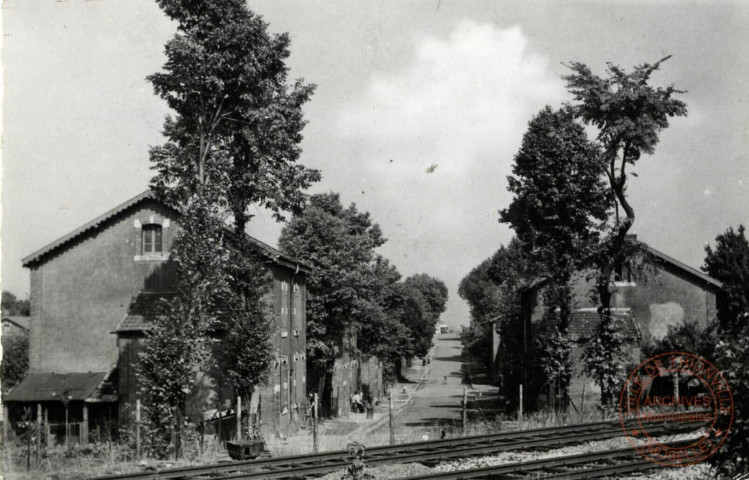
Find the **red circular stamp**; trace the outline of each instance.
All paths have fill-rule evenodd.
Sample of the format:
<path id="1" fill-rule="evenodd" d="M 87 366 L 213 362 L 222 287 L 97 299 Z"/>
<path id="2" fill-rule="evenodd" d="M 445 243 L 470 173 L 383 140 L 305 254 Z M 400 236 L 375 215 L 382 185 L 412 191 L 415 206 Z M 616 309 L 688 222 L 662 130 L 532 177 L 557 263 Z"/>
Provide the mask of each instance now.
<path id="1" fill-rule="evenodd" d="M 717 451 L 723 444 L 734 420 L 734 406 L 732 393 L 722 373 L 708 361 L 694 354 L 682 352 L 671 352 L 652 357 L 639 365 L 628 377 L 621 391 L 619 409 L 621 426 L 629 443 L 644 457 L 661 465 L 679 467 L 701 462 Z M 705 433 L 676 444 L 660 442 L 655 438 L 676 431 L 697 430 L 703 428 Z"/>

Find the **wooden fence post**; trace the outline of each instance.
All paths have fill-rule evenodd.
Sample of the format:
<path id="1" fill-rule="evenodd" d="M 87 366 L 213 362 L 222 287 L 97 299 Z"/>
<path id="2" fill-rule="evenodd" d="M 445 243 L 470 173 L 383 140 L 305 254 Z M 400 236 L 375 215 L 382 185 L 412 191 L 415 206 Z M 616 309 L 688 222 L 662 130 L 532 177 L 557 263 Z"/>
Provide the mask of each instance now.
<path id="1" fill-rule="evenodd" d="M 242 398 L 238 394 L 236 404 L 236 441 L 242 441 L 242 420 L 241 422 L 242 415 Z"/>
<path id="2" fill-rule="evenodd" d="M 523 386 L 524 385 L 520 384 L 519 389 L 519 405 L 518 420 L 521 421 L 523 420 Z"/>
<path id="3" fill-rule="evenodd" d="M 312 427 L 313 425 L 313 453 L 318 454 L 318 441 L 317 430 L 318 408 L 318 393 L 315 392 L 313 398 Z"/>
<path id="4" fill-rule="evenodd" d="M 37 404 L 36 425 L 36 463 L 37 467 L 39 466 L 41 453 L 42 441 L 42 422 L 43 418 L 42 407 L 40 403 Z"/>
<path id="5" fill-rule="evenodd" d="M 389 420 L 390 440 L 390 444 L 393 445 L 395 444 L 394 436 L 393 415 L 393 402 L 392 391 L 390 391 L 389 394 Z"/>
<path id="6" fill-rule="evenodd" d="M 136 459 L 140 460 L 141 456 L 141 448 L 142 450 L 141 441 L 141 403 L 140 399 L 136 399 L 135 424 L 135 430 L 136 452 Z"/>
<path id="7" fill-rule="evenodd" d="M 88 419 L 89 421 L 88 412 L 88 408 L 85 402 L 83 405 L 83 419 L 80 428 L 80 444 L 87 444 L 89 441 L 89 428 Z"/>
<path id="8" fill-rule="evenodd" d="M 3 404 L 3 446 L 7 445 L 9 441 L 9 408 Z"/>
<path id="9" fill-rule="evenodd" d="M 467 389 L 465 386 L 463 389 L 462 412 L 462 435 L 466 437 L 467 429 Z"/>
<path id="10" fill-rule="evenodd" d="M 176 443 L 175 454 L 177 459 L 181 458 L 182 443 L 181 445 L 182 435 L 182 430 L 183 424 L 182 415 L 182 411 L 180 407 L 178 407 L 176 413 L 175 426 L 176 424 L 176 437 L 175 435 Z"/>
<path id="11" fill-rule="evenodd" d="M 44 411 L 44 426 L 45 441 L 48 446 L 51 433 L 51 430 L 48 417 L 49 412 L 49 408 L 45 408 Z"/>
<path id="12" fill-rule="evenodd" d="M 67 403 L 65 406 L 65 439 L 64 444 L 66 448 L 68 447 L 70 434 L 69 433 L 69 409 Z"/>

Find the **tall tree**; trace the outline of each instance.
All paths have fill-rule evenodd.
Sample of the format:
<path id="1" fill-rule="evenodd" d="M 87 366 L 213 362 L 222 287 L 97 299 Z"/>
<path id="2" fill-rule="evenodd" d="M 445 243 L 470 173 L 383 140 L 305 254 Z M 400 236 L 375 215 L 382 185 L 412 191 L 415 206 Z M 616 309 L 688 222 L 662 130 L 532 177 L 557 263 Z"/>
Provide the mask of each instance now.
<path id="1" fill-rule="evenodd" d="M 375 274 L 380 260 L 374 250 L 386 242 L 378 225 L 372 221 L 368 213 L 359 211 L 354 203 L 344 208 L 337 193 L 312 195 L 305 209 L 301 213 L 294 215 L 282 231 L 279 242 L 281 250 L 303 261 L 313 268 L 307 279 L 307 353 L 311 372 L 318 380 L 320 393 L 323 397 L 324 383 L 332 371 L 334 361 L 341 348 L 341 342 L 350 339 L 360 332 L 365 321 L 378 313 L 379 286 L 384 278 Z M 349 345 L 355 350 L 357 345 Z"/>
<path id="2" fill-rule="evenodd" d="M 262 18 L 250 11 L 243 0 L 221 0 L 209 2 L 187 2 L 180 0 L 156 0 L 169 18 L 177 22 L 178 33 L 167 43 L 165 51 L 167 59 L 162 71 L 148 77 L 155 90 L 176 114 L 165 119 L 164 132 L 168 140 L 164 145 L 152 148 L 151 157 L 157 174 L 151 183 L 156 190 L 179 205 L 196 192 L 210 186 L 216 203 L 232 213 L 235 232 L 242 234 L 249 218 L 248 207 L 253 204 L 268 208 L 280 219 L 283 211 L 295 211 L 304 203 L 303 189 L 320 178 L 319 173 L 296 163 L 300 155 L 301 132 L 305 124 L 302 108 L 313 92 L 314 86 L 304 84 L 301 79 L 289 85 L 285 61 L 290 54 L 290 40 L 287 34 L 272 35 Z"/>
<path id="3" fill-rule="evenodd" d="M 208 2 L 187 2 L 180 0 L 157 0 L 158 5 L 177 26 L 177 34 L 166 44 L 163 70 L 148 77 L 156 92 L 174 112 L 164 122 L 165 144 L 150 149 L 151 164 L 156 173 L 150 184 L 160 197 L 182 213 L 180 236 L 171 255 L 178 264 L 178 292 L 153 330 L 144 358 L 143 372 L 151 384 L 175 389 L 159 397 L 169 411 L 183 409 L 184 397 L 165 368 L 176 354 L 186 373 L 204 367 L 208 331 L 224 330 L 222 363 L 237 393 L 246 395 L 260 380 L 270 360 L 270 325 L 261 294 L 269 281 L 245 234 L 251 204 L 267 208 L 280 220 L 284 211 L 296 211 L 304 204 L 303 190 L 321 177 L 318 172 L 298 164 L 304 121 L 302 109 L 315 88 L 299 80 L 289 84 L 285 62 L 289 55 L 289 36 L 268 34 L 268 25 L 240 0 L 219 0 Z"/>
<path id="4" fill-rule="evenodd" d="M 746 353 L 749 349 L 749 243 L 746 238 L 744 225 L 740 225 L 736 230 L 730 228 L 716 238 L 715 247 L 707 246 L 704 270 L 709 274 L 723 283 L 723 288 L 718 297 L 718 327 L 719 341 L 715 348 L 716 366 L 721 370 L 732 390 L 735 412 L 735 420 L 724 445 L 711 460 L 726 478 L 733 478 L 749 469 L 749 458 L 746 453 L 749 449 L 749 357 Z M 724 417 L 719 427 L 726 428 Z"/>
<path id="5" fill-rule="evenodd" d="M 215 317 L 218 300 L 222 292 L 228 290 L 228 279 L 222 268 L 231 256 L 222 238 L 226 232 L 222 229 L 219 221 L 209 214 L 210 210 L 205 202 L 193 202 L 180 222 L 181 233 L 174 243 L 170 252 L 171 261 L 176 265 L 178 279 L 175 295 L 171 298 L 162 300 L 158 306 L 158 313 L 147 331 L 147 340 L 140 355 L 138 369 L 141 392 L 149 403 L 148 415 L 152 433 L 147 446 L 151 454 L 163 458 L 173 453 L 179 457 L 179 441 L 171 448 L 171 423 L 184 414 L 187 400 L 196 388 L 196 373 L 207 368 L 211 347 L 207 332 L 215 327 Z M 176 422 L 178 437 L 181 422 Z"/>
<path id="6" fill-rule="evenodd" d="M 576 121 L 572 109 L 567 107 L 556 111 L 547 106 L 530 121 L 519 152 L 515 155 L 512 173 L 508 178 L 508 189 L 515 195 L 510 205 L 500 212 L 500 221 L 510 224 L 530 257 L 544 269 L 544 274 L 549 280 L 544 293 L 545 312 L 542 321 L 542 340 L 538 346 L 546 381 L 558 387 L 564 401 L 572 373 L 571 356 L 572 347 L 567 335 L 572 305 L 572 292 L 570 282 L 573 272 L 587 264 L 600 241 L 601 231 L 608 219 L 611 197 L 601 177 L 598 148 L 587 136 L 581 124 Z"/>
<path id="7" fill-rule="evenodd" d="M 703 270 L 723 283 L 723 289 L 718 295 L 718 318 L 722 334 L 731 334 L 742 329 L 743 315 L 749 312 L 749 242 L 745 235 L 745 229 L 743 225 L 739 225 L 736 231 L 731 227 L 724 233 L 716 236 L 716 244 L 714 250 L 709 244 L 705 248 L 706 254 L 705 263 Z"/>
<path id="8" fill-rule="evenodd" d="M 622 347 L 615 335 L 604 334 L 613 329 L 611 313 L 611 284 L 615 268 L 625 262 L 632 251 L 627 245 L 627 235 L 635 221 L 635 212 L 627 196 L 627 181 L 632 174 L 626 168 L 633 168 L 643 154 L 652 154 L 659 140 L 659 134 L 669 126 L 669 119 L 675 116 L 686 116 L 686 103 L 673 97 L 681 92 L 671 85 L 665 88 L 649 85 L 650 78 L 670 56 L 666 57 L 653 64 L 642 64 L 629 73 L 620 67 L 608 63 L 608 77 L 598 77 L 584 64 L 575 62 L 568 66 L 573 73 L 564 77 L 575 101 L 572 107 L 576 117 L 597 130 L 596 141 L 600 150 L 599 171 L 603 172 L 614 201 L 614 216 L 593 258 L 597 270 L 596 289 L 600 303 L 601 326 L 597 329 L 601 335 L 594 337 L 590 345 L 591 353 L 599 346 L 605 355 L 593 354 L 589 356 L 595 362 L 586 362 L 587 368 L 601 386 L 603 405 L 611 405 L 616 382 L 612 374 L 617 355 L 610 356 L 611 349 Z"/>

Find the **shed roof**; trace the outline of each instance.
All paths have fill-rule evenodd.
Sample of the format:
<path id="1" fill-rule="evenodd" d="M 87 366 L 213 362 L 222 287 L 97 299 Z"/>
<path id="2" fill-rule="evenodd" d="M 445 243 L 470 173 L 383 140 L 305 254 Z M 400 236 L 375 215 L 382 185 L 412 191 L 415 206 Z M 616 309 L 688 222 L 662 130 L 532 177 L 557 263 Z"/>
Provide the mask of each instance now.
<path id="1" fill-rule="evenodd" d="M 600 320 L 600 316 L 596 308 L 584 308 L 572 312 L 568 331 L 572 340 L 583 340 L 592 337 Z M 629 308 L 611 308 L 614 321 L 614 326 L 627 337 L 640 340 L 641 333 L 637 324 Z"/>
<path id="2" fill-rule="evenodd" d="M 139 332 L 149 330 L 152 326 L 151 321 L 158 315 L 160 307 L 162 301 L 171 299 L 175 294 L 167 292 L 140 292 L 135 298 L 129 307 L 128 312 L 115 330 L 116 333 L 123 332 Z"/>
<path id="3" fill-rule="evenodd" d="M 179 212 L 161 202 L 153 191 L 149 189 L 106 212 L 89 222 L 22 259 L 22 266 L 28 267 L 37 262 L 41 261 L 49 254 L 56 251 L 82 235 L 100 228 L 106 221 L 144 201 L 148 200 L 157 201 L 174 212 L 175 216 L 180 216 Z M 277 249 L 253 237 L 248 235 L 250 242 L 257 248 L 259 253 L 275 263 L 294 269 L 309 272 L 309 267 L 298 260 L 283 253 Z"/>
<path id="4" fill-rule="evenodd" d="M 117 397 L 108 392 L 105 384 L 108 376 L 108 372 L 87 372 L 83 373 L 30 373 L 5 397 L 4 402 L 28 402 L 61 401 L 66 392 L 70 401 L 86 401 L 91 402 L 114 401 Z"/>
<path id="5" fill-rule="evenodd" d="M 168 301 L 174 298 L 176 294 L 172 292 L 155 292 L 141 291 L 133 300 L 128 309 L 128 312 L 120 323 L 112 333 L 143 332 L 153 329 L 153 322 L 157 319 L 158 315 L 164 313 L 163 302 Z M 214 321 L 209 329 L 214 332 L 222 329 L 222 320 L 228 318 L 228 307 L 223 303 L 219 302 L 217 305 L 217 311 L 214 311 L 215 315 Z"/>
<path id="6" fill-rule="evenodd" d="M 11 322 L 20 327 L 26 330 L 30 330 L 30 316 L 4 316 L 1 321 L 7 321 Z"/>

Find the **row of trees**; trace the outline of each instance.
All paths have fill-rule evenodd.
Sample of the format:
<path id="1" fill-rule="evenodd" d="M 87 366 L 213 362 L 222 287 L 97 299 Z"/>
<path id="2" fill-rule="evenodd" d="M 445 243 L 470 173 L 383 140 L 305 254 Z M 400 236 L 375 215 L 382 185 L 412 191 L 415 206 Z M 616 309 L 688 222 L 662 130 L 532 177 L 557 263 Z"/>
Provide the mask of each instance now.
<path id="1" fill-rule="evenodd" d="M 571 281 L 574 272 L 585 272 L 596 282 L 592 294 L 599 304 L 600 319 L 594 335 L 585 343 L 583 351 L 584 370 L 601 386 L 603 406 L 611 408 L 616 388 L 623 379 L 624 349 L 627 339 L 614 327 L 610 308 L 613 274 L 618 265 L 649 267 L 644 248 L 628 236 L 636 217 L 627 193 L 627 180 L 636 174 L 631 171 L 643 154 L 653 154 L 660 132 L 668 127 L 670 117 L 686 115 L 686 105 L 674 96 L 680 92 L 673 87 L 662 88 L 649 85 L 651 76 L 669 58 L 636 67 L 631 73 L 609 64 L 607 77 L 595 76 L 587 66 L 577 63 L 569 65 L 573 73 L 565 77 L 575 101 L 556 110 L 547 107 L 531 120 L 509 178 L 509 190 L 515 195 L 510 205 L 500 212 L 500 221 L 510 225 L 518 237 L 476 268 L 462 281 L 459 294 L 471 304 L 473 339 L 485 338 L 492 327 L 497 328 L 506 345 L 519 345 L 518 287 L 543 277 L 547 283 L 543 299 L 544 313 L 534 348 L 538 356 L 533 374 L 541 376 L 547 384 L 558 383 L 563 397 L 572 375 L 571 348 L 568 332 L 572 301 Z M 664 351 L 693 351 L 715 361 L 733 389 L 736 402 L 736 426 L 716 461 L 724 472 L 745 470 L 749 459 L 739 453 L 749 450 L 746 395 L 749 382 L 746 355 L 749 337 L 749 247 L 742 226 L 735 230 L 731 228 L 717 237 L 715 248 L 707 246 L 704 270 L 725 285 L 718 299 L 718 319 L 705 330 L 690 324 L 673 330 L 657 344 L 645 346 L 646 352 L 654 354 Z M 505 360 L 504 379 L 517 383 L 517 359 L 509 358 Z M 597 134 L 593 140 L 588 137 L 585 126 Z M 518 356 L 510 349 L 505 356 Z M 514 262 L 507 264 L 508 253 Z"/>
<path id="2" fill-rule="evenodd" d="M 627 236 L 635 220 L 635 213 L 627 196 L 628 168 L 632 168 L 643 154 L 653 154 L 660 132 L 669 126 L 669 118 L 686 114 L 686 104 L 672 97 L 679 92 L 672 86 L 662 88 L 649 85 L 650 77 L 668 57 L 653 64 L 644 64 L 629 72 L 609 63 L 607 77 L 598 77 L 583 63 L 571 63 L 571 75 L 564 77 L 576 102 L 555 110 L 547 106 L 530 121 L 508 180 L 508 189 L 515 195 L 509 206 L 499 212 L 500 221 L 511 226 L 518 238 L 468 275 L 461 286 L 461 293 L 471 305 L 475 328 L 486 330 L 488 319 L 496 317 L 503 336 L 513 337 L 510 316 L 517 307 L 501 306 L 516 303 L 517 285 L 543 276 L 547 283 L 543 298 L 544 314 L 539 327 L 543 341 L 535 345 L 540 370 L 546 383 L 558 385 L 564 405 L 572 374 L 571 355 L 572 346 L 568 334 L 573 297 L 571 281 L 575 272 L 586 271 L 596 280 L 593 294 L 599 302 L 600 319 L 595 337 L 584 348 L 585 369 L 601 387 L 603 405 L 611 408 L 616 384 L 622 373 L 625 340 L 614 327 L 611 312 L 611 284 L 615 268 L 641 252 L 641 247 Z M 516 261 L 525 262 L 525 266 L 508 268 L 492 278 L 488 273 L 497 256 L 512 252 Z M 587 123 L 597 134 L 592 141 L 584 128 Z"/>
<path id="3" fill-rule="evenodd" d="M 543 300 L 545 308 L 541 326 L 546 341 L 539 345 L 540 363 L 547 382 L 559 385 L 564 404 L 571 375 L 571 344 L 567 333 L 572 303 L 571 278 L 576 271 L 589 271 L 595 280 L 595 296 L 599 304 L 600 321 L 594 337 L 584 347 L 583 357 L 586 371 L 600 385 L 602 404 L 611 408 L 617 383 L 623 372 L 625 339 L 614 327 L 611 312 L 612 281 L 615 268 L 639 254 L 641 247 L 627 236 L 635 220 L 635 213 L 627 194 L 627 183 L 632 169 L 643 154 L 653 154 L 661 131 L 667 128 L 671 117 L 686 115 L 686 104 L 673 96 L 681 92 L 670 86 L 665 88 L 649 85 L 650 77 L 669 56 L 653 64 L 642 64 L 630 72 L 609 63 L 607 77 L 596 76 L 584 63 L 569 64 L 572 73 L 564 78 L 575 101 L 557 110 L 547 107 L 531 120 L 520 150 L 515 157 L 508 189 L 515 195 L 509 207 L 500 212 L 500 221 L 509 224 L 516 233 L 524 251 L 548 281 Z M 589 139 L 583 125 L 589 125 L 597 133 L 594 140 Z"/>
<path id="4" fill-rule="evenodd" d="M 387 259 L 376 253 L 376 249 L 386 242 L 379 227 L 366 212 L 360 212 L 354 204 L 344 207 L 337 193 L 312 195 L 305 209 L 293 217 L 283 230 L 278 245 L 285 252 L 309 265 L 313 271 L 307 276 L 307 335 L 308 367 L 313 378 L 317 379 L 322 399 L 326 383 L 330 382 L 334 361 L 343 348 L 351 348 L 350 354 L 374 355 L 384 361 L 386 377 L 393 378 L 398 360 L 403 357 L 424 356 L 428 353 L 440 314 L 445 310 L 448 292 L 444 282 L 425 274 L 416 274 L 401 281 L 401 275 Z M 351 346 L 343 347 L 343 339 L 357 339 Z"/>
<path id="5" fill-rule="evenodd" d="M 177 26 L 177 34 L 166 44 L 163 70 L 147 78 L 173 112 L 164 122 L 165 143 L 149 150 L 154 176 L 150 186 L 164 202 L 181 212 L 180 233 L 169 252 L 177 270 L 176 294 L 162 302 L 160 313 L 149 331 L 139 368 L 143 392 L 151 403 L 150 420 L 153 430 L 153 454 L 167 455 L 170 424 L 177 424 L 195 388 L 195 373 L 218 367 L 237 395 L 248 396 L 263 379 L 273 356 L 271 337 L 274 332 L 267 296 L 271 284 L 267 264 L 244 232 L 252 218 L 250 206 L 270 209 L 277 221 L 284 221 L 284 211 L 294 214 L 283 232 L 279 247 L 313 267 L 308 281 L 308 358 L 312 369 L 324 381 L 346 335 L 360 338 L 356 350 L 383 358 L 391 373 L 398 357 L 427 354 L 438 316 L 445 308 L 447 291 L 443 283 L 426 275 L 416 275 L 401 282 L 399 272 L 374 250 L 385 242 L 379 227 L 353 205 L 344 209 L 337 194 L 306 196 L 303 191 L 321 178 L 320 173 L 298 163 L 304 124 L 302 108 L 314 92 L 314 85 L 288 81 L 289 36 L 268 34 L 266 23 L 247 8 L 243 0 L 200 2 L 157 0 L 158 5 Z"/>

